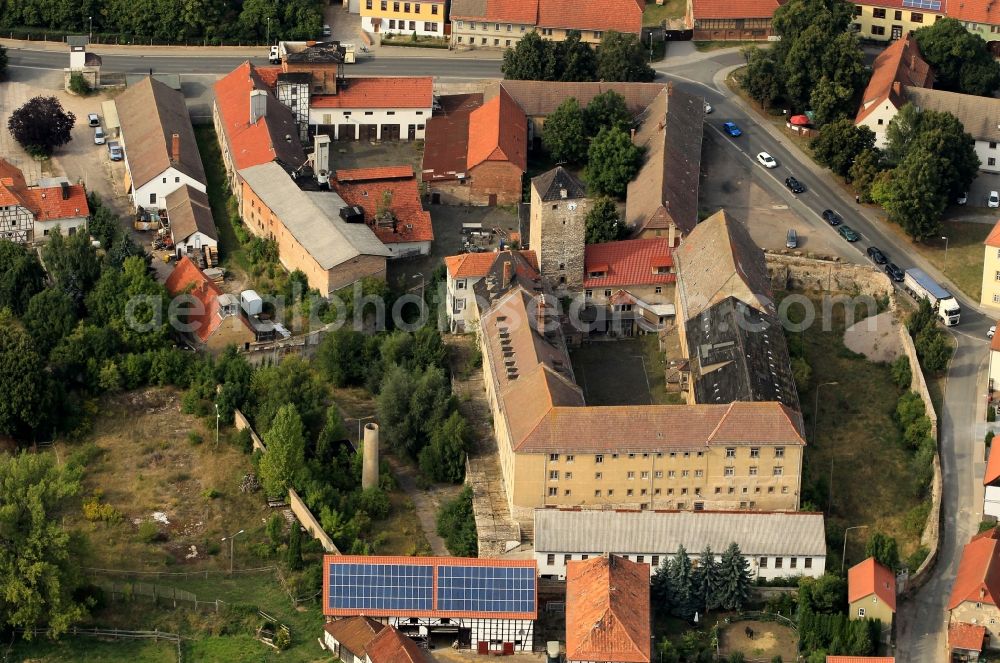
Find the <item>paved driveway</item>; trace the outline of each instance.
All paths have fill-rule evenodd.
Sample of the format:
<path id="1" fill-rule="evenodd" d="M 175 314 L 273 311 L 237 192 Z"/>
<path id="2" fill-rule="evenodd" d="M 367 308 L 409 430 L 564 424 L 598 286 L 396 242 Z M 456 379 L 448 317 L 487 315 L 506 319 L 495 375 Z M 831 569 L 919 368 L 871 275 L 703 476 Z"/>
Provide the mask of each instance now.
<path id="1" fill-rule="evenodd" d="M 1000 191 L 1000 174 L 996 173 L 989 173 L 981 171 L 970 187 L 968 204 L 967 207 L 981 207 L 985 213 L 987 210 L 987 199 L 991 191 Z M 994 211 L 999 218 L 1000 216 L 1000 209 L 990 211 Z"/>

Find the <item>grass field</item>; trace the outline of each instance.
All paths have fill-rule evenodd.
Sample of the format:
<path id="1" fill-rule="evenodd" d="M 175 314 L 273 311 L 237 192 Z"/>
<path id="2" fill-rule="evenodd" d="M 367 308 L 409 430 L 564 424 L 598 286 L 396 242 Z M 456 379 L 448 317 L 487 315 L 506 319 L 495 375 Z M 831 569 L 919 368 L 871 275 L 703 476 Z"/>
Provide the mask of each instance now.
<path id="1" fill-rule="evenodd" d="M 937 238 L 923 243 L 913 243 L 914 248 L 938 269 L 944 273 L 946 277 L 975 302 L 979 301 L 981 295 L 984 254 L 983 242 L 992 229 L 992 225 L 965 221 L 945 221 L 940 236 L 948 238 L 947 262 L 945 258 L 945 240 Z"/>
<path id="2" fill-rule="evenodd" d="M 848 563 L 860 561 L 867 535 L 876 529 L 895 537 L 903 559 L 917 548 L 923 520 L 907 523 L 907 515 L 919 505 L 910 469 L 910 455 L 904 449 L 892 417 L 900 391 L 892 381 L 888 366 L 871 362 L 847 349 L 843 343 L 844 322 L 843 307 L 835 307 L 830 331 L 823 331 L 818 323 L 802 333 L 806 359 L 813 371 L 810 387 L 800 396 L 808 443 L 803 466 L 803 499 L 821 508 L 827 502 L 827 530 L 839 537 L 846 526 L 869 525 L 869 533 L 853 534 L 848 544 Z M 817 384 L 832 383 L 821 388 L 818 413 L 815 408 Z"/>
<path id="3" fill-rule="evenodd" d="M 40 663 L 78 663 L 82 661 L 89 663 L 119 663 L 124 660 L 133 663 L 177 663 L 176 643 L 141 641 L 106 641 L 87 636 L 68 636 L 56 642 L 43 639 L 28 643 L 17 643 L 11 648 L 9 661 L 34 661 Z"/>
<path id="4" fill-rule="evenodd" d="M 236 264 L 246 269 L 246 256 L 236 236 L 227 208 L 227 202 L 229 195 L 228 183 L 216 133 L 213 124 L 193 126 L 199 150 L 206 173 L 207 191 L 216 227 L 219 234 L 219 248 L 224 264 Z"/>
<path id="5" fill-rule="evenodd" d="M 643 26 L 659 26 L 664 20 L 680 18 L 685 16 L 687 4 L 687 0 L 665 0 L 661 6 L 654 3 L 647 4 L 643 13 Z"/>

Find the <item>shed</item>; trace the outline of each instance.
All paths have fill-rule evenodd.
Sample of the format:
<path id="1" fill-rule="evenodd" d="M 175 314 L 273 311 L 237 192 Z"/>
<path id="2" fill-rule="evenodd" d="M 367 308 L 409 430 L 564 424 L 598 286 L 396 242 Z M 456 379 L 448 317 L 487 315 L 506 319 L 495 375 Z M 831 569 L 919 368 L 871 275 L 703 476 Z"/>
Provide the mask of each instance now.
<path id="1" fill-rule="evenodd" d="M 253 290 L 246 290 L 241 293 L 240 298 L 242 307 L 245 313 L 249 316 L 254 316 L 259 315 L 262 311 L 262 298 Z"/>
<path id="2" fill-rule="evenodd" d="M 105 132 L 111 138 L 118 138 L 120 133 L 120 124 L 116 104 L 114 100 L 107 100 L 102 102 L 101 106 Z"/>

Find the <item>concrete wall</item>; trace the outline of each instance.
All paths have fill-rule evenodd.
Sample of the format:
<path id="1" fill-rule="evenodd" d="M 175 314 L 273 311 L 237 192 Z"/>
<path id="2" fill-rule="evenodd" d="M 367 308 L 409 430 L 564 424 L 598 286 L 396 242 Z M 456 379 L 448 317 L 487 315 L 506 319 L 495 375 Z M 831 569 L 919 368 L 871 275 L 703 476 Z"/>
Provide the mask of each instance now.
<path id="1" fill-rule="evenodd" d="M 245 429 L 249 429 L 253 447 L 253 450 L 258 451 L 265 452 L 266 448 L 262 441 L 253 429 L 244 414 L 237 408 L 234 412 L 234 425 L 237 430 L 241 431 Z"/>

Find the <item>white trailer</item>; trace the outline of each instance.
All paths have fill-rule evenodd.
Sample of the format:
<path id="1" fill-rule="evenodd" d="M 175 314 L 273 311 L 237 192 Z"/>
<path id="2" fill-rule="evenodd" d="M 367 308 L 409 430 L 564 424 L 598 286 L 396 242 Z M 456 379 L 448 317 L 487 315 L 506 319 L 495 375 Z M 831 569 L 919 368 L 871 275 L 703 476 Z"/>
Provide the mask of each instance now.
<path id="1" fill-rule="evenodd" d="M 906 290 L 918 300 L 927 299 L 939 317 L 946 326 L 953 326 L 958 324 L 960 319 L 960 305 L 947 289 L 941 286 L 922 270 L 917 268 L 906 269 L 903 283 Z"/>

